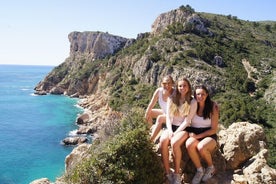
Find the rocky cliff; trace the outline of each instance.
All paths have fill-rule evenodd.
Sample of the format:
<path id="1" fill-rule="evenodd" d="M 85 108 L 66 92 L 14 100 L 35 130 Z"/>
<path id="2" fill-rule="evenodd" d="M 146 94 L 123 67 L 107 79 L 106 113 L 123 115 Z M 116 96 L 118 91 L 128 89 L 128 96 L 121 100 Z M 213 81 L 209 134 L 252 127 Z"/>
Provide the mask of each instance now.
<path id="1" fill-rule="evenodd" d="M 74 61 L 76 57 L 86 55 L 87 59 L 91 60 L 102 59 L 109 55 L 112 55 L 123 48 L 127 46 L 131 43 L 131 39 L 127 39 L 119 36 L 111 35 L 107 33 L 97 32 L 73 32 L 68 35 L 68 36 L 70 44 L 70 56 Z"/>
<path id="2" fill-rule="evenodd" d="M 227 129 L 221 127 L 218 133 L 218 148 L 213 155 L 214 164 L 217 170 L 215 176 L 206 182 L 208 184 L 258 184 L 262 183 L 267 184 L 276 184 L 276 170 L 267 165 L 268 150 L 266 149 L 265 136 L 263 129 L 258 125 L 245 122 L 238 122 L 233 124 Z M 73 150 L 71 154 L 66 157 L 66 172 L 69 172 L 73 168 L 84 158 L 89 156 L 89 152 L 90 144 L 81 144 Z M 183 183 L 188 183 L 191 181 L 195 169 L 185 149 L 183 149 L 183 158 L 181 167 L 183 171 L 182 176 Z M 51 182 L 46 178 L 33 181 L 32 184 L 50 184 Z M 62 178 L 59 178 L 54 184 L 65 184 Z"/>
<path id="3" fill-rule="evenodd" d="M 65 60 L 66 61 L 52 70 L 35 88 L 37 94 L 45 94 L 49 93 L 54 94 L 63 94 L 77 97 L 81 95 L 91 94 L 97 91 L 98 82 L 101 75 L 98 71 L 102 66 L 101 62 L 97 62 L 97 61 L 115 53 L 125 47 L 131 44 L 133 41 L 132 39 L 128 39 L 118 36 L 111 35 L 107 33 L 97 32 L 71 32 L 68 37 L 70 42 L 70 56 Z"/>
<path id="4" fill-rule="evenodd" d="M 108 65 L 109 68 L 113 66 L 124 67 L 122 73 L 128 70 L 132 70 L 134 77 L 142 82 L 149 83 L 153 85 L 157 85 L 160 79 L 168 73 L 172 73 L 174 78 L 184 74 L 196 83 L 206 83 L 211 89 L 219 91 L 224 89 L 224 80 L 227 80 L 222 74 L 219 68 L 215 69 L 217 71 L 211 73 L 207 70 L 202 70 L 201 64 L 211 69 L 211 66 L 200 60 L 196 60 L 195 66 L 191 66 L 184 67 L 182 66 L 168 67 L 166 62 L 180 57 L 184 57 L 183 53 L 193 50 L 191 41 L 181 41 L 171 38 L 162 38 L 155 42 L 151 42 L 155 36 L 160 37 L 169 25 L 180 23 L 183 30 L 189 29 L 189 31 L 193 31 L 199 34 L 206 34 L 210 35 L 214 34 L 208 28 L 208 21 L 197 14 L 182 9 L 178 9 L 167 13 L 161 14 L 152 25 L 152 32 L 149 34 L 142 34 L 138 35 L 137 40 L 124 38 L 100 32 L 73 32 L 69 34 L 70 48 L 70 55 L 62 64 L 57 67 L 42 81 L 38 84 L 35 88 L 37 94 L 63 94 L 76 96 L 94 93 L 99 79 L 100 75 L 114 75 L 110 72 L 98 72 L 107 66 L 103 62 L 98 60 L 109 57 Z M 120 51 L 136 42 L 142 41 L 144 39 L 151 43 L 142 55 L 139 53 L 131 53 L 127 56 L 114 57 L 110 57 Z M 158 54 L 158 58 L 154 57 Z M 141 50 L 141 47 L 136 50 Z M 164 55 L 164 58 L 159 57 Z"/>
<path id="5" fill-rule="evenodd" d="M 182 24 L 183 28 L 188 28 L 193 29 L 201 33 L 208 34 L 212 35 L 212 34 L 208 29 L 206 26 L 208 24 L 208 20 L 201 17 L 197 14 L 191 9 L 184 7 L 179 7 L 181 8 L 166 13 L 160 14 L 156 19 L 152 25 L 151 33 L 155 35 L 157 35 L 163 32 L 167 29 L 167 27 L 176 23 Z"/>
<path id="6" fill-rule="evenodd" d="M 69 34 L 70 48 L 70 56 L 50 73 L 35 88 L 38 94 L 63 94 L 82 98 L 79 104 L 86 109 L 84 114 L 78 118 L 79 134 L 93 134 L 96 138 L 98 131 L 109 118 L 120 118 L 120 114 L 111 107 L 110 100 L 114 93 L 126 103 L 126 93 L 122 93 L 124 87 L 128 85 L 127 92 L 134 90 L 133 84 L 158 85 L 163 75 L 170 74 L 176 79 L 183 75 L 189 78 L 193 85 L 204 83 L 210 88 L 212 94 L 222 94 L 233 89 L 233 86 L 240 86 L 249 84 L 254 89 L 250 94 L 254 96 L 259 82 L 264 78 L 261 72 L 248 71 L 249 61 L 246 66 L 242 64 L 243 58 L 237 54 L 244 50 L 243 57 L 249 48 L 245 48 L 240 45 L 240 41 L 235 42 L 236 36 L 231 37 L 232 32 L 221 39 L 214 35 L 222 36 L 226 34 L 217 32 L 211 25 L 214 20 L 197 13 L 190 8 L 180 7 L 181 8 L 160 15 L 154 22 L 150 33 L 138 34 L 136 41 L 100 32 L 73 32 Z M 253 125 L 246 123 L 235 123 L 227 129 L 222 128 L 219 133 L 220 137 L 219 148 L 216 153 L 216 162 L 219 172 L 213 183 L 275 183 L 275 169 L 269 168 L 266 162 L 267 150 L 265 136 L 262 128 L 257 125 Z M 89 144 L 81 144 L 66 159 L 66 169 L 70 169 L 85 154 L 85 150 L 89 149 Z M 216 48 L 218 52 L 223 47 L 227 47 L 224 53 L 213 53 L 204 43 L 215 38 L 221 43 L 226 40 L 225 45 L 221 44 Z M 274 99 L 271 91 L 275 91 L 275 80 L 265 93 L 266 99 Z M 139 92 L 130 95 L 135 102 L 149 97 Z M 236 50 L 237 58 L 227 55 L 226 51 L 230 49 L 233 44 Z M 266 74 L 273 73 L 273 67 L 268 69 Z M 265 40 L 262 35 L 252 35 L 258 38 Z M 218 26 L 222 27 L 223 22 L 217 22 Z M 254 63 L 257 71 L 260 64 Z M 227 28 L 232 29 L 232 21 Z M 242 78 L 232 71 L 242 74 Z M 260 42 L 263 40 L 253 40 L 254 43 Z M 191 176 L 186 173 L 188 180 Z M 214 46 L 218 42 L 211 42 Z M 203 49 L 197 47 L 202 44 Z M 207 50 L 201 54 L 200 50 Z M 238 26 L 242 23 L 235 22 Z M 194 168 L 187 168 L 188 171 Z M 203 42 L 199 41 L 204 38 Z"/>

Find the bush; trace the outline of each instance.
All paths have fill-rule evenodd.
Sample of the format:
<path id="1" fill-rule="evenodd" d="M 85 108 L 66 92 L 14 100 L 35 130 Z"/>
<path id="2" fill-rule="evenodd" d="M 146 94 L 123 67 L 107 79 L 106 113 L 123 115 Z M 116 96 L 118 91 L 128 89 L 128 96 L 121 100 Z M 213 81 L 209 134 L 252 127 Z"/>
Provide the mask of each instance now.
<path id="1" fill-rule="evenodd" d="M 94 146 L 91 150 L 91 157 L 75 168 L 71 174 L 70 178 L 67 178 L 67 182 L 72 183 L 86 184 L 91 183 L 91 184 L 100 183 L 133 184 L 131 183 L 140 184 L 156 184 L 163 180 L 163 168 L 159 159 L 152 148 L 152 144 L 149 139 L 148 129 L 145 122 L 142 117 L 143 117 L 142 110 L 135 109 L 127 115 L 121 122 L 120 126 L 117 127 L 119 133 L 111 138 L 107 141 L 101 143 L 101 146 Z"/>

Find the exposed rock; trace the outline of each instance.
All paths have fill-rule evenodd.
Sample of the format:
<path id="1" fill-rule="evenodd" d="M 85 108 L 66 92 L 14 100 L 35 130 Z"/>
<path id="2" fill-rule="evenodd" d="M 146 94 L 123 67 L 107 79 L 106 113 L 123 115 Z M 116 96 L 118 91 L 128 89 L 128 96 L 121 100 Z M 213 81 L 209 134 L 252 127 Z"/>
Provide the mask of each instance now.
<path id="1" fill-rule="evenodd" d="M 47 95 L 47 92 L 43 90 L 41 91 L 35 91 L 34 94 L 37 95 Z"/>
<path id="2" fill-rule="evenodd" d="M 268 86 L 270 87 L 265 91 L 264 97 L 268 103 L 275 104 L 274 107 L 275 111 L 276 109 L 276 71 L 273 71 L 273 74 L 271 79 L 273 82 L 272 81 L 272 85 Z"/>
<path id="3" fill-rule="evenodd" d="M 31 182 L 30 184 L 51 184 L 50 180 L 47 178 L 40 178 L 42 179 L 38 179 Z"/>
<path id="4" fill-rule="evenodd" d="M 263 183 L 272 183 L 272 182 L 276 183 L 276 170 L 274 169 L 272 169 L 267 165 L 266 160 L 268 156 L 268 150 L 266 149 L 264 149 L 259 152 L 259 153 L 248 160 L 245 164 L 245 166 L 243 170 L 244 177 L 248 182 L 249 183 L 256 183 L 254 184 Z"/>
<path id="5" fill-rule="evenodd" d="M 85 158 L 87 158 L 89 155 L 87 151 L 88 151 L 91 146 L 91 144 L 89 144 L 83 143 L 85 144 L 81 144 L 75 148 L 73 150 L 67 157 L 66 155 L 65 162 L 65 171 L 68 172 L 73 168 L 74 168 L 75 165 Z"/>
<path id="6" fill-rule="evenodd" d="M 118 36 L 114 36 L 107 33 L 97 32 L 71 32 L 68 37 L 71 44 L 70 49 L 70 57 L 73 57 L 77 55 L 88 54 L 90 58 L 97 59 L 101 59 L 108 55 L 113 54 L 125 46 L 126 43 L 130 44 L 129 43 L 127 38 L 120 37 Z"/>
<path id="7" fill-rule="evenodd" d="M 185 22 L 184 27 L 187 25 L 187 26 L 192 25 L 194 25 L 193 29 L 197 32 L 200 33 L 212 35 L 214 34 L 210 32 L 209 31 L 207 27 L 208 22 L 207 20 L 202 18 L 197 14 L 193 14 L 192 16 L 188 17 L 187 21 Z"/>
<path id="8" fill-rule="evenodd" d="M 207 20 L 206 20 L 202 18 L 197 14 L 190 11 L 187 11 L 180 8 L 180 9 L 173 10 L 169 12 L 161 14 L 158 16 L 152 25 L 152 29 L 151 30 L 153 35 L 159 34 L 166 30 L 168 26 L 174 24 L 174 23 L 178 23 L 182 24 L 184 29 L 187 29 L 187 26 L 194 31 L 200 33 L 208 34 L 212 35 L 212 34 L 207 28 Z"/>
<path id="9" fill-rule="evenodd" d="M 149 71 L 150 67 L 151 69 L 153 65 L 153 63 L 150 59 L 146 57 L 143 57 L 137 61 L 134 65 L 133 70 L 133 74 L 134 74 L 136 78 L 138 78 L 145 75 L 147 71 Z M 157 81 L 155 80 L 148 80 L 146 81 L 150 82 L 155 85 Z M 157 77 L 152 77 L 155 78 Z"/>
<path id="10" fill-rule="evenodd" d="M 79 125 L 86 124 L 88 123 L 90 118 L 88 113 L 84 113 L 77 118 L 77 122 L 75 122 Z"/>
<path id="11" fill-rule="evenodd" d="M 222 153 L 227 162 L 231 169 L 236 169 L 238 168 L 247 161 L 255 155 L 259 153 L 262 149 L 264 149 L 265 136 L 264 131 L 261 126 L 260 126 L 256 124 L 251 124 L 247 122 L 241 122 L 237 123 L 233 123 L 227 130 L 221 130 L 219 134 L 220 138 L 219 136 L 220 141 L 219 142 Z"/>
<path id="12" fill-rule="evenodd" d="M 166 28 L 167 26 L 177 22 L 181 22 L 184 23 L 187 19 L 188 17 L 192 15 L 191 12 L 187 11 L 184 11 L 180 9 L 176 9 L 178 10 L 173 10 L 167 13 L 163 13 L 158 16 L 155 20 L 151 27 L 151 30 L 152 34 L 157 34 L 163 32 Z"/>
<path id="13" fill-rule="evenodd" d="M 77 129 L 77 134 L 92 134 L 96 132 L 97 131 L 97 127 L 89 126 L 79 126 L 78 131 Z"/>
<path id="14" fill-rule="evenodd" d="M 226 129 L 221 125 L 218 134 L 218 148 L 213 154 L 213 159 L 217 172 L 213 178 L 206 182 L 206 184 L 258 184 L 260 183 L 275 184 L 276 178 L 276 170 L 268 166 L 266 161 L 268 154 L 265 143 L 265 136 L 263 128 L 256 124 L 251 124 L 247 122 L 238 122 L 233 124 Z M 92 124 L 98 127 L 104 126 L 103 124 L 112 113 L 108 107 L 107 100 L 109 94 L 103 90 L 98 92 L 81 100 L 80 104 L 87 109 L 84 119 L 85 123 L 89 119 L 94 119 L 87 123 L 87 127 L 91 126 Z M 89 153 L 88 151 L 91 146 L 92 145 L 84 143 L 76 147 L 65 159 L 66 164 L 65 167 L 67 173 L 78 163 L 82 160 L 89 157 Z M 184 148 L 182 160 L 183 182 L 189 183 L 194 175 L 195 171 L 195 168 Z M 57 183 L 63 184 L 61 180 L 54 183 Z M 94 135 L 98 136 L 96 131 Z M 204 161 L 202 165 L 206 166 Z"/>
<path id="15" fill-rule="evenodd" d="M 266 161 L 268 154 L 265 144 L 265 137 L 263 129 L 259 125 L 246 122 L 233 123 L 227 130 L 221 125 L 218 134 L 218 147 L 213 154 L 213 161 L 217 172 L 213 178 L 206 182 L 206 184 L 255 184 L 260 183 L 275 184 L 276 178 L 276 170 L 268 166 Z M 82 160 L 89 157 L 89 153 L 88 151 L 92 144 L 83 143 L 78 146 L 67 156 L 65 161 L 66 163 L 65 167 L 67 173 Z M 181 165 L 183 173 L 183 182 L 187 183 L 191 181 L 196 170 L 192 162 L 189 157 L 185 148 L 183 148 L 183 155 Z M 93 105 L 95 101 L 91 100 L 89 105 Z M 97 110 L 93 113 L 103 110 L 100 108 L 96 108 Z M 203 161 L 203 165 L 206 166 L 206 165 Z M 89 108 L 93 110 L 93 107 Z M 99 113 L 98 116 L 102 116 Z"/>
<path id="16" fill-rule="evenodd" d="M 265 183 L 275 183 L 276 174 L 276 170 L 272 168 L 267 165 L 267 151 L 265 143 L 265 135 L 262 127 L 256 124 L 252 124 L 247 122 L 238 122 L 233 124 L 227 129 L 221 130 L 218 135 L 219 135 L 219 142 L 221 155 L 225 159 L 217 159 L 215 163 L 226 162 L 226 170 L 224 170 L 221 168 L 218 169 L 217 178 L 221 178 L 222 175 L 224 175 L 227 170 L 229 174 L 228 178 L 232 177 L 231 184 L 246 183 L 250 184 Z M 225 183 L 225 181 L 220 179 L 217 183 Z M 213 158 L 216 159 L 216 157 Z"/>
<path id="17" fill-rule="evenodd" d="M 64 139 L 62 140 L 64 141 L 62 141 L 64 145 L 76 145 L 84 143 L 89 141 L 88 140 L 86 137 L 68 137 Z"/>
<path id="18" fill-rule="evenodd" d="M 227 130 L 222 127 L 218 133 L 219 138 L 218 143 L 218 149 L 214 152 L 212 157 L 216 172 L 215 176 L 206 182 L 208 184 L 243 184 L 276 183 L 276 170 L 272 168 L 267 165 L 267 161 L 268 152 L 264 144 L 265 135 L 263 129 L 259 125 L 255 124 L 251 124 L 247 122 L 238 122 L 232 124 Z M 196 170 L 193 164 L 189 158 L 185 148 L 183 148 L 182 168 L 185 182 L 190 182 Z M 206 167 L 205 163 L 202 164 Z"/>
<path id="19" fill-rule="evenodd" d="M 242 59 L 242 63 L 246 71 L 247 71 L 248 77 L 250 79 L 256 83 L 259 81 L 255 79 L 253 79 L 255 78 L 251 76 L 259 72 L 258 71 L 258 70 L 252 66 L 250 64 L 248 60 L 244 59 Z"/>
<path id="20" fill-rule="evenodd" d="M 72 152 L 68 155 L 66 156 L 65 161 L 65 173 L 69 172 L 70 170 L 76 166 L 76 164 L 77 164 L 84 159 L 89 157 L 88 150 L 90 149 L 91 145 L 92 144 L 89 144 L 83 143 L 74 148 Z M 62 176 L 56 179 L 56 181 L 52 183 L 49 179 L 45 178 L 39 179 L 32 182 L 29 184 L 67 184 L 64 179 L 65 175 Z"/>
<path id="21" fill-rule="evenodd" d="M 98 73 L 98 69 L 102 67 L 100 63 L 92 67 L 90 63 L 92 63 L 96 60 L 105 58 L 107 56 L 115 54 L 119 50 L 132 44 L 135 40 L 124 38 L 119 36 L 111 35 L 107 33 L 97 32 L 73 32 L 69 34 L 70 48 L 70 56 L 66 59 L 64 63 L 54 68 L 44 79 L 45 80 L 39 82 L 35 88 L 38 93 L 44 91 L 47 93 L 56 94 L 64 94 L 69 96 L 74 94 L 81 95 L 90 94 L 94 93 L 97 89 L 97 84 L 101 77 Z M 78 73 L 81 69 L 83 71 L 82 76 Z M 83 66 L 88 65 L 92 68 L 88 68 Z"/>
<path id="22" fill-rule="evenodd" d="M 107 121 L 120 115 L 114 113 L 108 104 L 109 96 L 109 90 L 106 84 L 106 78 L 110 79 L 112 86 L 123 74 L 119 72 L 114 75 L 110 73 L 102 73 L 98 72 L 102 69 L 102 63 L 96 63 L 91 69 L 80 74 L 85 77 L 80 79 L 79 71 L 93 63 L 96 60 L 111 55 L 135 42 L 135 40 L 127 39 L 99 32 L 74 32 L 69 34 L 70 45 L 70 56 L 64 63 L 57 67 L 42 81 L 36 86 L 35 90 L 39 93 L 47 93 L 83 96 L 88 94 L 79 104 L 87 110 L 77 121 L 79 125 L 78 134 L 88 134 L 92 133 L 96 139 L 100 137 L 99 131 Z M 267 154 L 264 131 L 260 126 L 244 122 L 239 122 L 232 125 L 227 129 L 221 128 L 219 132 L 219 144 L 213 155 L 214 164 L 217 170 L 217 174 L 206 183 L 228 184 L 275 183 L 275 169 L 270 168 L 266 162 Z M 174 39 L 168 38 L 158 40 L 154 45 L 150 45 L 142 55 L 140 53 L 122 57 L 112 57 L 108 62 L 109 68 L 117 65 L 126 69 L 132 70 L 137 81 L 156 85 L 165 74 L 172 74 L 175 79 L 184 74 L 195 85 L 203 83 L 210 88 L 210 93 L 224 88 L 225 79 L 221 66 L 222 58 L 214 58 L 215 66 L 210 66 L 201 60 L 194 59 L 192 67 L 173 66 L 167 67 L 164 62 L 172 59 L 190 49 L 187 43 L 178 42 Z M 208 21 L 189 11 L 184 11 L 181 9 L 177 9 L 159 16 L 152 25 L 152 33 L 139 34 L 136 40 L 146 38 L 150 36 L 159 34 L 166 30 L 168 25 L 175 23 L 180 23 L 184 29 L 192 24 L 192 31 L 212 35 L 208 28 Z M 66 172 L 73 168 L 78 162 L 90 156 L 88 152 L 91 145 L 84 143 L 75 148 L 70 155 L 66 156 Z M 182 168 L 185 182 L 191 181 L 195 171 L 194 165 L 189 158 L 185 148 L 183 152 Z M 275 100 L 273 91 L 275 88 L 275 84 L 265 95 L 268 101 Z M 156 51 L 158 56 L 165 56 L 161 62 L 155 61 L 153 56 L 152 51 Z M 181 49 L 177 52 L 172 52 L 176 47 Z M 151 42 L 150 38 L 144 42 Z M 202 71 L 203 67 L 208 69 Z M 215 70 L 217 72 L 209 72 Z"/>
<path id="23" fill-rule="evenodd" d="M 220 67 L 226 66 L 225 65 L 225 64 L 222 57 L 217 55 L 214 57 L 214 64 Z"/>
<path id="24" fill-rule="evenodd" d="M 82 100 L 79 104 L 81 106 L 86 109 L 86 110 L 83 115 L 79 116 L 81 117 L 84 116 L 84 120 L 82 124 L 83 125 L 82 129 L 84 129 L 84 126 L 86 126 L 93 130 L 99 130 L 100 128 L 109 117 L 109 116 L 112 112 L 111 108 L 108 105 L 108 98 L 109 98 L 108 94 L 108 90 L 107 88 L 103 89 L 103 85 L 104 83 L 99 82 L 99 88 L 103 90 L 98 91 L 94 94 Z"/>
<path id="25" fill-rule="evenodd" d="M 63 94 L 65 93 L 65 89 L 63 89 L 63 88 L 59 86 L 56 86 L 52 88 L 49 92 L 49 93 L 58 95 Z"/>
<path id="26" fill-rule="evenodd" d="M 76 93 L 68 96 L 70 96 L 72 98 L 79 98 L 79 93 L 78 92 Z M 68 95 L 67 93 L 64 93 L 64 95 Z"/>

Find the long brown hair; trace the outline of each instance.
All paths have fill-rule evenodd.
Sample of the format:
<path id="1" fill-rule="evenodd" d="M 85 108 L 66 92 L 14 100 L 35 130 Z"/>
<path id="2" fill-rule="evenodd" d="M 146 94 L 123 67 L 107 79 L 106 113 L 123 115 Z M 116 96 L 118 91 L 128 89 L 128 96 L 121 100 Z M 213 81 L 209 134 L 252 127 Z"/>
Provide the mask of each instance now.
<path id="1" fill-rule="evenodd" d="M 211 99 L 209 92 L 206 86 L 202 85 L 200 85 L 196 87 L 194 93 L 195 98 L 196 96 L 196 89 L 202 89 L 206 92 L 207 96 L 204 103 L 203 116 L 204 119 L 211 118 L 211 115 L 213 111 L 213 107 L 214 103 Z M 199 105 L 198 107 L 197 111 L 199 109 Z"/>
<path id="2" fill-rule="evenodd" d="M 185 100 L 182 105 L 181 101 L 180 103 L 181 94 L 177 88 L 175 95 L 173 95 L 171 100 L 172 102 L 169 107 L 170 116 L 177 116 L 181 115 L 186 116 L 189 114 L 190 109 L 190 105 L 192 97 L 191 96 L 192 92 L 191 85 L 188 79 L 186 78 L 180 78 L 177 83 L 177 86 L 180 81 L 185 81 L 188 85 L 188 91 L 185 96 Z"/>

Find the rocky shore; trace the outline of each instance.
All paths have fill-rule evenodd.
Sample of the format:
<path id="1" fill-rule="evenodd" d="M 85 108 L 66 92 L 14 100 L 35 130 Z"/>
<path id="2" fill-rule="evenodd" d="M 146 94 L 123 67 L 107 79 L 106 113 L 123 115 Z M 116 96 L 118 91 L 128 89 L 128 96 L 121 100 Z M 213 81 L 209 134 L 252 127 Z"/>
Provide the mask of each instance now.
<path id="1" fill-rule="evenodd" d="M 100 60 L 121 50 L 149 34 L 152 36 L 161 34 L 166 31 L 168 26 L 176 22 L 184 25 L 193 25 L 194 31 L 206 35 L 214 35 L 208 28 L 208 21 L 200 16 L 189 11 L 183 11 L 182 8 L 160 15 L 153 24 L 151 33 L 139 34 L 136 40 L 127 39 L 105 33 L 97 32 L 74 32 L 69 34 L 70 48 L 70 55 L 63 64 L 54 69 L 46 78 L 37 85 L 35 89 L 39 95 L 54 94 L 62 94 L 81 99 L 79 105 L 85 109 L 84 113 L 77 118 L 76 122 L 79 127 L 77 131 L 77 136 L 64 138 L 63 143 L 70 145 L 76 145 L 75 149 L 65 158 L 65 172 L 69 171 L 81 160 L 89 155 L 88 151 L 91 145 L 86 138 L 86 135 L 92 136 L 94 140 L 101 136 L 99 133 L 103 126 L 108 120 L 116 118 L 120 119 L 120 113 L 113 111 L 108 105 L 110 88 L 122 75 L 127 78 L 134 78 L 148 84 L 157 85 L 161 76 L 173 70 L 173 77 L 179 76 L 184 73 L 193 81 L 199 83 L 204 83 L 211 88 L 211 91 L 224 91 L 224 83 L 229 79 L 223 73 L 223 57 L 218 57 L 215 61 L 216 65 L 211 67 L 202 61 L 195 59 L 195 66 L 191 67 L 168 67 L 164 66 L 163 61 L 159 63 L 155 61 L 153 51 L 162 51 L 161 55 L 165 55 L 168 61 L 177 56 L 173 50 L 177 47 L 182 48 L 177 53 L 183 53 L 193 50 L 189 46 L 189 42 L 180 43 L 172 39 L 167 38 L 163 39 L 148 47 L 146 51 L 142 54 L 112 57 L 103 64 Z M 221 125 L 218 134 L 218 145 L 217 149 L 214 153 L 214 164 L 217 170 L 216 175 L 206 183 L 213 184 L 276 184 L 276 169 L 269 167 L 267 163 L 267 158 L 269 157 L 264 130 L 261 126 L 247 122 L 236 122 L 226 129 Z M 183 150 L 182 175 L 183 182 L 188 183 L 193 176 L 195 169 L 184 148 Z M 65 184 L 61 176 L 55 181 L 50 181 L 46 178 L 35 180 L 30 184 Z M 128 69 L 132 71 L 132 75 L 121 74 L 122 70 L 116 68 L 117 66 Z M 106 64 L 104 72 L 99 72 L 104 64 Z M 117 73 L 107 69 L 112 67 Z M 217 72 L 210 72 L 211 68 Z M 123 86 L 128 80 L 122 82 Z M 77 72 L 82 71 L 82 76 Z M 149 41 L 155 37 L 149 37 Z M 168 45 L 174 45 L 170 49 Z M 91 70 L 85 70 L 89 66 Z M 208 70 L 202 70 L 205 66 Z"/>
<path id="2" fill-rule="evenodd" d="M 216 175 L 206 183 L 213 184 L 257 184 L 261 183 L 268 184 L 276 184 L 276 169 L 272 168 L 267 165 L 267 159 L 269 155 L 269 150 L 267 150 L 265 134 L 263 128 L 259 125 L 246 122 L 237 122 L 230 125 L 227 129 L 222 126 L 221 125 L 218 134 L 218 147 L 214 154 L 214 164 L 217 170 Z M 79 124 L 79 132 L 91 135 L 95 138 L 97 138 L 97 132 L 102 128 L 102 123 L 112 116 L 114 119 L 114 114 L 108 106 L 107 101 L 108 96 L 103 93 L 96 93 L 81 100 L 80 105 L 85 108 L 85 111 L 82 115 L 78 117 L 77 121 Z M 67 172 L 74 167 L 77 163 L 88 155 L 87 152 L 92 144 L 86 143 L 79 143 L 74 149 L 65 159 L 65 172 Z M 185 183 L 189 182 L 193 176 L 194 170 L 195 169 L 184 148 L 183 150 L 182 169 L 183 173 L 182 176 Z M 39 179 L 32 182 L 31 184 L 65 184 L 62 177 L 53 182 L 46 178 Z"/>
<path id="3" fill-rule="evenodd" d="M 267 165 L 267 159 L 269 156 L 269 151 L 267 148 L 264 129 L 259 125 L 246 122 L 237 122 L 234 123 L 226 129 L 221 125 L 218 132 L 218 147 L 214 154 L 214 164 L 217 170 L 216 175 L 207 182 L 210 184 L 257 184 L 261 183 L 268 184 L 276 184 L 276 169 L 272 168 Z M 99 91 L 92 95 L 81 97 L 79 105 L 84 108 L 84 113 L 79 116 L 76 121 L 79 127 L 77 132 L 78 138 L 82 138 L 86 135 L 92 135 L 93 139 L 97 139 L 99 133 L 105 122 L 112 118 L 120 118 L 120 114 L 113 111 L 108 104 L 108 89 L 101 88 L 104 83 L 100 82 L 98 84 L 102 91 Z M 69 171 L 80 161 L 88 155 L 87 151 L 88 151 L 91 145 L 85 141 L 73 141 L 77 145 L 74 149 L 65 159 L 65 172 Z M 181 167 L 183 172 L 182 176 L 185 183 L 188 183 L 192 178 L 195 169 L 185 149 L 183 149 L 182 165 Z M 31 184 L 65 184 L 62 177 L 53 182 L 46 178 L 33 181 Z"/>

